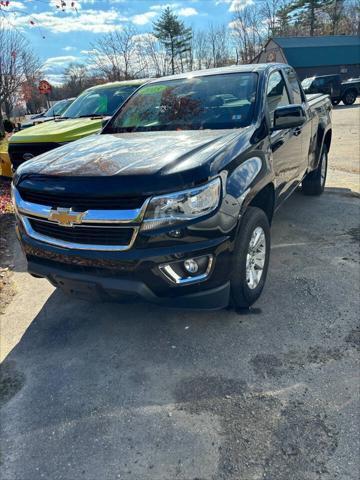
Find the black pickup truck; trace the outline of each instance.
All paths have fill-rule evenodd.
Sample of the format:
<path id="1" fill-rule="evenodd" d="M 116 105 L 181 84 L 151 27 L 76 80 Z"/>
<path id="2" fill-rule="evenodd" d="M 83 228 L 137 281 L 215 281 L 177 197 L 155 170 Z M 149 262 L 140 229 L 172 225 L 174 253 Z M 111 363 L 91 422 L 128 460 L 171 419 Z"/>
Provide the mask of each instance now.
<path id="1" fill-rule="evenodd" d="M 319 95 L 306 98 L 293 69 L 283 64 L 236 66 L 190 73 L 154 80 L 138 89 L 119 109 L 100 134 L 89 137 L 51 151 L 23 164 L 16 172 L 13 183 L 13 195 L 17 217 L 17 232 L 28 261 L 28 272 L 37 277 L 45 277 L 54 285 L 71 293 L 99 298 L 139 298 L 169 305 L 196 308 L 249 307 L 261 294 L 268 270 L 270 250 L 270 226 L 275 211 L 300 184 L 305 194 L 318 195 L 323 192 L 327 169 L 327 157 L 331 142 L 331 103 L 327 96 Z"/>
<path id="2" fill-rule="evenodd" d="M 340 75 L 336 74 L 334 75 L 327 75 L 310 77 L 305 79 L 301 83 L 305 93 L 308 94 L 321 93 L 329 95 L 333 105 L 338 105 L 342 100 L 345 105 L 352 105 L 360 94 L 360 78 L 349 79 L 343 82 Z"/>

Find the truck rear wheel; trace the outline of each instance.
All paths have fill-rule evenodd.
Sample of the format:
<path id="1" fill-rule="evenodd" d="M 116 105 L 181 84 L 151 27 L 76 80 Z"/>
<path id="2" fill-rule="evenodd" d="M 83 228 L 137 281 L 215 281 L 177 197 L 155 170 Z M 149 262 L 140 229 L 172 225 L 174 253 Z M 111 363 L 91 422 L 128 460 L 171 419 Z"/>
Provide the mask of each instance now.
<path id="1" fill-rule="evenodd" d="M 269 263 L 270 249 L 270 228 L 268 219 L 264 211 L 256 207 L 248 207 L 243 216 L 236 241 L 233 262 L 233 268 L 231 276 L 231 304 L 237 308 L 248 308 L 259 298 L 263 289 L 265 282 Z"/>
<path id="2" fill-rule="evenodd" d="M 326 145 L 323 145 L 323 147 L 318 167 L 313 171 L 309 173 L 305 177 L 302 182 L 302 192 L 306 195 L 319 195 L 323 193 L 325 186 L 327 173 L 328 163 L 328 151 Z"/>
<path id="3" fill-rule="evenodd" d="M 342 98 L 343 103 L 346 105 L 352 105 L 355 101 L 357 97 L 357 94 L 355 90 L 350 90 L 346 91 Z"/>

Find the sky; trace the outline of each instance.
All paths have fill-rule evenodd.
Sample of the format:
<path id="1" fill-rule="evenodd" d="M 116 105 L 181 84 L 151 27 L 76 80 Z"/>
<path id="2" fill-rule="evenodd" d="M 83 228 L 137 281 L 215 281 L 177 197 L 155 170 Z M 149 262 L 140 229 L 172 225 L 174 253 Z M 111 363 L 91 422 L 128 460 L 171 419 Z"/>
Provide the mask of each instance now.
<path id="1" fill-rule="evenodd" d="M 27 37 L 34 51 L 44 64 L 44 77 L 55 84 L 61 81 L 64 70 L 69 63 L 87 63 L 87 51 L 92 48 L 90 44 L 106 33 L 122 28 L 126 25 L 131 25 L 141 32 L 147 32 L 152 30 L 152 22 L 157 19 L 166 6 L 170 6 L 173 10 L 186 25 L 201 29 L 207 27 L 209 23 L 218 24 L 230 24 L 235 9 L 252 3 L 257 0 L 175 0 L 169 2 L 158 0 L 17 0 L 9 0 L 7 5 L 0 1 L 0 13 L 7 23 L 9 28 L 15 28 Z M 67 5 L 60 9 L 62 1 Z"/>

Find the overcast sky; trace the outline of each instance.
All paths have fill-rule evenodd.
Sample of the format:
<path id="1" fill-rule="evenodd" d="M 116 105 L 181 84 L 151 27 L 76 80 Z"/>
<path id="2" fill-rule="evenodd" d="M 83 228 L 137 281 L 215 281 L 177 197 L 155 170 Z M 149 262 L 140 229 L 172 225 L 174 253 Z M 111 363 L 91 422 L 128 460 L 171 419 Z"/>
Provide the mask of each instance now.
<path id="1" fill-rule="evenodd" d="M 237 6 L 253 3 L 254 0 L 182 0 L 169 2 L 153 0 L 64 0 L 66 4 L 63 11 L 56 7 L 61 4 L 61 0 L 10 0 L 8 7 L 2 7 L 2 15 L 6 20 L 10 28 L 15 28 L 24 33 L 31 43 L 35 52 L 45 63 L 44 71 L 46 78 L 55 82 L 60 78 L 66 66 L 71 62 L 79 62 L 86 63 L 87 51 L 90 47 L 90 43 L 105 33 L 120 29 L 127 25 L 132 25 L 142 32 L 151 31 L 152 23 L 168 4 L 188 26 L 199 28 L 206 28 L 209 23 L 219 24 L 231 22 L 233 13 Z"/>

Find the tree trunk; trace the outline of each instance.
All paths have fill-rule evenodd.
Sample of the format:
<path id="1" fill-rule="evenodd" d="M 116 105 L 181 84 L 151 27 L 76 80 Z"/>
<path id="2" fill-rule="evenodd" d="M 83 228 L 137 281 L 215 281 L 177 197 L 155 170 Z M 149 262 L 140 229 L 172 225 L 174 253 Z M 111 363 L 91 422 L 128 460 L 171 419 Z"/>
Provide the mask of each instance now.
<path id="1" fill-rule="evenodd" d="M 12 105 L 10 101 L 6 101 L 5 99 L 4 105 L 5 109 L 5 113 L 8 120 L 10 120 L 12 109 L 13 106 Z"/>
<path id="2" fill-rule="evenodd" d="M 2 103 L 0 100 L 0 139 L 4 137 L 5 136 L 5 132 L 3 123 L 2 108 Z"/>
<path id="3" fill-rule="evenodd" d="M 171 38 L 171 59 L 172 75 L 176 74 L 175 73 L 174 56 L 174 40 L 175 39 Z"/>
<path id="4" fill-rule="evenodd" d="M 310 4 L 310 36 L 314 36 L 315 26 L 315 9 L 314 0 L 312 0 Z"/>

